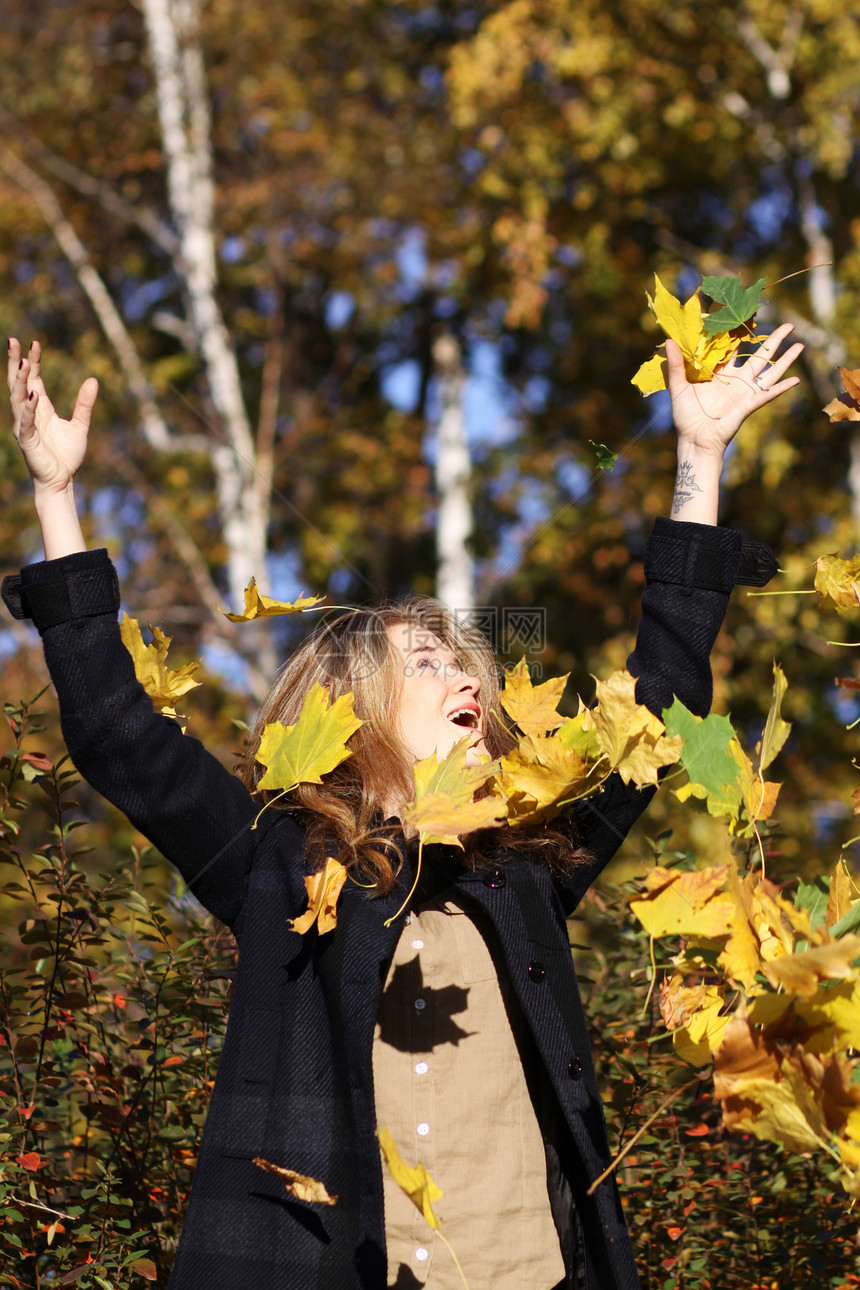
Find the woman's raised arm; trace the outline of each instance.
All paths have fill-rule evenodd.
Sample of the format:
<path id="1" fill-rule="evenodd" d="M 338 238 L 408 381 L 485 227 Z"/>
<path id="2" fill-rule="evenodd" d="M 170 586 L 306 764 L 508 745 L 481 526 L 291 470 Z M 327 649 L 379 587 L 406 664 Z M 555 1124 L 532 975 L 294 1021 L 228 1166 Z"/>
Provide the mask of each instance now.
<path id="1" fill-rule="evenodd" d="M 720 475 L 725 452 L 747 417 L 798 384 L 798 377 L 782 378 L 805 347 L 797 342 L 774 362 L 773 357 L 794 328 L 785 323 L 762 343 L 754 354 L 729 364 L 709 382 L 691 383 L 686 379 L 684 359 L 680 347 L 671 338 L 666 341 L 668 380 L 674 422 L 678 437 L 678 471 L 672 506 L 672 519 L 714 525 L 717 521 Z"/>

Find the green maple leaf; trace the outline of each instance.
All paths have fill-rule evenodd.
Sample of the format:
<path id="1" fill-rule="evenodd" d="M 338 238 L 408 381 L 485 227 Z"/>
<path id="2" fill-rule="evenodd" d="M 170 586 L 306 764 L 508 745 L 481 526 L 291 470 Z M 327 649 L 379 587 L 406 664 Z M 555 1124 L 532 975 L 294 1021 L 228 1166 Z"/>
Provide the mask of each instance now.
<path id="1" fill-rule="evenodd" d="M 746 290 L 742 287 L 739 276 L 730 277 L 708 276 L 703 279 L 701 290 L 712 299 L 725 307 L 704 316 L 703 327 L 706 334 L 711 336 L 730 331 L 747 322 L 755 313 L 759 305 L 762 293 L 767 284 L 767 278 L 760 279 Z"/>
<path id="2" fill-rule="evenodd" d="M 279 722 L 267 724 L 255 758 L 268 768 L 257 788 L 287 791 L 300 783 L 320 783 L 322 775 L 330 771 L 352 754 L 345 742 L 363 723 L 354 714 L 352 693 L 344 694 L 329 706 L 329 692 L 317 682 L 308 692 L 296 723 L 286 727 Z"/>
<path id="3" fill-rule="evenodd" d="M 690 712 L 676 696 L 672 706 L 662 712 L 667 734 L 680 736 L 685 743 L 679 760 L 693 784 L 702 786 L 709 796 L 723 797 L 727 786 L 732 784 L 739 772 L 739 765 L 725 749 L 736 734 L 728 718 L 713 713 L 703 720 Z"/>

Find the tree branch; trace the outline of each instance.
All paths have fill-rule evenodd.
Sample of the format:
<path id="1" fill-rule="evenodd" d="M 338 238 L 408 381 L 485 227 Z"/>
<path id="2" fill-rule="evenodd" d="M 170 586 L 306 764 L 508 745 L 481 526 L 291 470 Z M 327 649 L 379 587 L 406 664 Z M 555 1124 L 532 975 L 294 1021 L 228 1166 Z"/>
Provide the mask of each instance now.
<path id="1" fill-rule="evenodd" d="M 171 447 L 170 433 L 158 407 L 153 389 L 145 375 L 136 348 L 116 307 L 101 277 L 93 265 L 86 249 L 69 221 L 65 216 L 53 191 L 45 181 L 6 146 L 0 148 L 0 168 L 35 200 L 62 251 L 74 269 L 81 287 L 89 299 L 98 320 L 117 357 L 141 411 L 141 425 L 145 437 L 152 447 L 161 450 Z"/>

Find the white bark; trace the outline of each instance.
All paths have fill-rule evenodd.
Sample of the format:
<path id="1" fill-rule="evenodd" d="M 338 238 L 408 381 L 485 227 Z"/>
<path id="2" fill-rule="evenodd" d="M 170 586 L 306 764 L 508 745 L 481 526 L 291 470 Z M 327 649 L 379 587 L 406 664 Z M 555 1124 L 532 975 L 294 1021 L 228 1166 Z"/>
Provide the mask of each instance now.
<path id="1" fill-rule="evenodd" d="M 181 267 L 192 328 L 196 337 L 212 406 L 225 440 L 211 448 L 210 455 L 217 479 L 220 516 L 227 550 L 228 580 L 232 602 L 241 604 L 242 592 L 252 575 L 262 575 L 266 551 L 266 533 L 271 482 L 256 473 L 254 440 L 242 393 L 238 366 L 216 296 L 217 274 L 209 110 L 199 35 L 198 0 L 142 0 L 152 58 L 158 109 L 167 174 L 168 198 L 179 238 Z"/>
<path id="2" fill-rule="evenodd" d="M 433 355 L 439 375 L 441 414 L 438 430 L 435 478 L 438 496 L 437 539 L 437 597 L 457 613 L 467 615 L 475 606 L 475 581 L 474 562 L 469 545 L 473 522 L 470 493 L 471 477 L 471 458 L 466 431 L 463 404 L 465 378 L 459 346 L 452 336 L 443 336 L 434 344 Z"/>

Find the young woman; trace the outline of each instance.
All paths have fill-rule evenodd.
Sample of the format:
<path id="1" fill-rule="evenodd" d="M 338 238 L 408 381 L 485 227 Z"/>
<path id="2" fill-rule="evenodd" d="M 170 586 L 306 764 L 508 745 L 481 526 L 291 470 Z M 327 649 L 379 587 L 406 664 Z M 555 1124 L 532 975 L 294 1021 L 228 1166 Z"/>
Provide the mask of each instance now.
<path id="1" fill-rule="evenodd" d="M 105 550 L 86 551 L 72 495 L 98 390 L 92 378 L 81 387 L 71 421 L 60 420 L 44 391 L 37 342 L 25 358 L 12 340 L 8 371 L 15 432 L 31 473 L 47 558 L 4 582 L 4 598 L 16 617 L 31 617 L 41 632 L 69 750 L 79 771 L 175 864 L 192 892 L 235 933 L 241 953 L 227 1033 L 170 1290 L 378 1290 L 388 1286 L 454 1290 L 462 1284 L 448 1253 L 382 1168 L 375 1128 L 386 1126 L 408 1165 L 421 1159 L 445 1194 L 436 1207 L 473 1290 L 633 1290 L 638 1280 L 613 1178 L 585 1194 L 610 1157 L 565 922 L 653 795 L 614 779 L 561 830 L 478 834 L 465 848 L 425 847 L 425 879 L 399 914 L 413 881 L 416 855 L 397 818 L 412 792 L 411 765 L 433 751 L 441 758 L 469 731 L 476 749 L 500 753 L 510 737 L 489 715 L 499 708 L 495 663 L 486 643 L 435 602 L 412 599 L 394 608 L 345 614 L 304 643 L 276 683 L 259 721 L 291 720 L 315 680 L 336 696 L 351 690 L 363 724 L 350 741 L 353 755 L 320 786 L 307 786 L 262 814 L 250 771 L 245 784 L 159 714 L 138 684 L 117 627 L 118 583 Z M 680 445 L 673 520 L 658 519 L 646 549 L 642 622 L 628 669 L 638 678 L 637 698 L 659 714 L 675 694 L 701 715 L 711 706 L 709 653 L 735 582 L 763 584 L 776 568 L 770 553 L 715 525 L 722 455 L 746 416 L 797 383 L 785 374 L 803 346 L 771 361 L 791 327 L 781 327 L 752 357 L 731 366 L 721 381 L 688 386 L 679 349 L 667 341 L 671 395 Z M 331 854 L 350 868 L 333 932 L 300 936 L 289 925 L 307 906 L 305 879 Z M 290 1199 L 279 1180 L 252 1163 L 256 1156 L 319 1179 L 338 1200 L 331 1209 Z"/>

